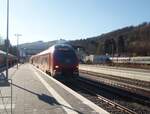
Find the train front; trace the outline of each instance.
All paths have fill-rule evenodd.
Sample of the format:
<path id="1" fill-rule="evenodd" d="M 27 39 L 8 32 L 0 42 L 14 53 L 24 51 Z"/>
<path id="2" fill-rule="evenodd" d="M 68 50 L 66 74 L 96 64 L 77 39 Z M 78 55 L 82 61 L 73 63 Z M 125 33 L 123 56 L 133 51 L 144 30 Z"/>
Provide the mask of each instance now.
<path id="1" fill-rule="evenodd" d="M 58 76 L 63 76 L 67 78 L 74 78 L 78 76 L 79 74 L 78 65 L 79 67 L 78 63 L 78 59 L 76 54 L 73 48 L 69 46 L 58 46 L 53 53 L 53 75 Z"/>

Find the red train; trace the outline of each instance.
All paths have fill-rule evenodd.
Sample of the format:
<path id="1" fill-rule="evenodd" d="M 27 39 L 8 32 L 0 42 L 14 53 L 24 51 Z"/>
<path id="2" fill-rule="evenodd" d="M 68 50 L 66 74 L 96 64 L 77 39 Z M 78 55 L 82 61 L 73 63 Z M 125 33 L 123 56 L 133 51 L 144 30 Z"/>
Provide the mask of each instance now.
<path id="1" fill-rule="evenodd" d="M 77 77 L 79 73 L 78 66 L 78 59 L 76 54 L 72 46 L 71 46 L 67 44 L 57 44 L 38 54 L 33 56 L 30 58 L 30 62 L 37 67 L 41 69 L 45 72 L 49 73 L 50 75 L 54 77 L 61 76 L 66 76 L 68 78 Z"/>
<path id="2" fill-rule="evenodd" d="M 0 51 L 0 68 L 2 68 L 6 66 L 6 52 L 5 52 L 1 50 Z M 16 56 L 12 55 L 13 54 L 8 54 L 8 66 L 10 67 L 16 64 L 17 63 L 17 59 Z"/>

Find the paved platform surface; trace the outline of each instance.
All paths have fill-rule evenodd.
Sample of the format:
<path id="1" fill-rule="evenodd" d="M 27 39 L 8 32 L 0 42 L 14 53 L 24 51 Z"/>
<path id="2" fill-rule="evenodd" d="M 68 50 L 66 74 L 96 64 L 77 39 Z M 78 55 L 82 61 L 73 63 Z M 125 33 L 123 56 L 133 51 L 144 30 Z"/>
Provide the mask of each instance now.
<path id="1" fill-rule="evenodd" d="M 32 65 L 28 64 L 24 64 L 19 67 L 19 69 L 16 69 L 16 67 L 11 68 L 9 71 L 9 78 L 11 78 L 13 82 L 12 86 L 13 88 L 13 97 L 12 101 L 13 114 L 109 114 L 109 113 L 83 97 L 70 89 L 54 79 L 40 71 L 34 68 Z M 10 103 L 11 103 L 9 98 L 2 100 L 0 97 L 0 114 L 10 114 Z M 2 91 L 2 96 L 9 95 L 10 95 L 10 87 L 0 87 L 1 93 Z"/>
<path id="2" fill-rule="evenodd" d="M 106 74 L 116 76 L 128 78 L 139 80 L 146 81 L 150 82 L 150 71 L 148 70 L 137 69 L 133 68 L 135 69 L 131 68 L 127 68 L 113 67 L 106 66 L 94 65 L 85 65 L 81 64 L 83 65 L 79 65 L 79 69 L 83 70 L 90 71 L 98 73 Z"/>

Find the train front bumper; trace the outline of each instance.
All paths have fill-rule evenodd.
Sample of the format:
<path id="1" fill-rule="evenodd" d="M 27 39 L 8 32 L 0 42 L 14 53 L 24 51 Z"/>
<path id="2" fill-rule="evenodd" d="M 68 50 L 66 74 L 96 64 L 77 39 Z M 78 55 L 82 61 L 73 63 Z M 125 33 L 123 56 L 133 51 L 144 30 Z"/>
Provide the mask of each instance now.
<path id="1" fill-rule="evenodd" d="M 68 77 L 77 76 L 79 75 L 79 73 L 78 69 L 72 69 L 66 68 L 68 69 L 64 68 L 66 69 L 55 69 L 54 71 L 54 75 L 60 75 Z"/>

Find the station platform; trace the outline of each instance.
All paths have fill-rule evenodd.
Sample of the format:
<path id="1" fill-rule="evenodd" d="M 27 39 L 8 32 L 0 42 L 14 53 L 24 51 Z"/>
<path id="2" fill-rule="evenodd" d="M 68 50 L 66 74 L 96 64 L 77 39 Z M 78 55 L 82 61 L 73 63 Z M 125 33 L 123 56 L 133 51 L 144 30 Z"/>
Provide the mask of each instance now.
<path id="1" fill-rule="evenodd" d="M 79 67 L 80 70 L 89 71 L 93 72 L 98 73 L 109 75 L 117 76 L 120 77 L 129 78 L 137 80 L 145 81 L 150 82 L 150 71 L 148 70 L 141 69 L 129 68 L 113 67 L 106 66 L 100 65 L 88 65 L 80 64 Z"/>
<path id="2" fill-rule="evenodd" d="M 12 110 L 13 114 L 109 114 L 109 113 L 95 104 L 85 98 L 72 90 L 53 78 L 29 64 L 23 64 L 18 69 L 15 67 L 9 69 L 9 78 L 12 79 Z M 0 101 L 0 113 L 5 114 L 11 114 L 10 111 L 10 100 L 8 99 L 6 100 Z M 3 95 L 7 94 L 11 94 L 8 91 L 7 87 L 0 87 L 0 91 L 1 90 Z M 5 102 L 7 102 L 6 105 L 5 104 L 4 106 Z"/>

